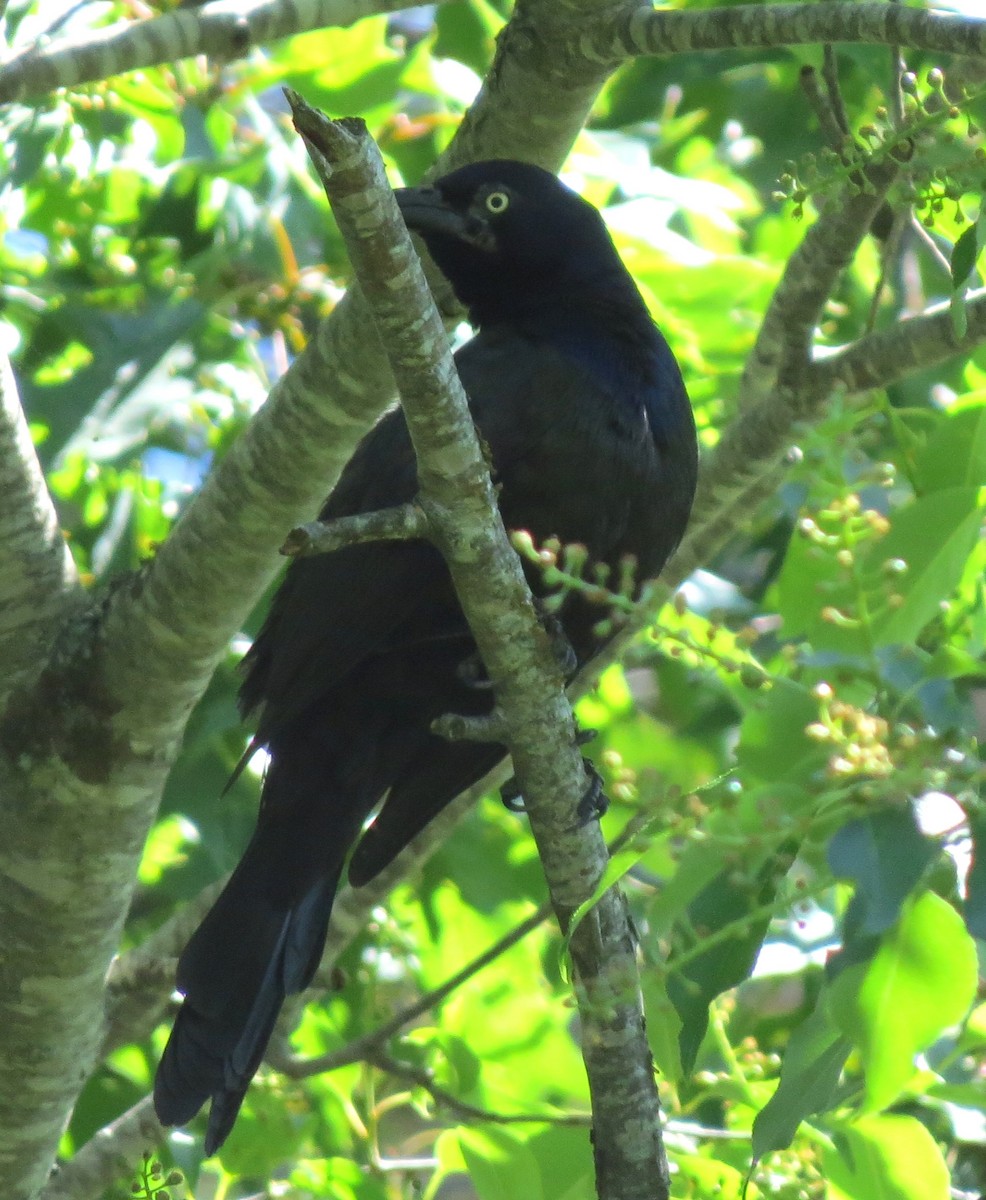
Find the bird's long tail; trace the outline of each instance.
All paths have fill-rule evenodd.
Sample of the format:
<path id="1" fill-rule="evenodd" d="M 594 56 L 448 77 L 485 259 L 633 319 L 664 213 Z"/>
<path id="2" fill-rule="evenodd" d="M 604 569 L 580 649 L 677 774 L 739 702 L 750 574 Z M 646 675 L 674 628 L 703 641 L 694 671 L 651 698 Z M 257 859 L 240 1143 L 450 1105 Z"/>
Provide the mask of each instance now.
<path id="1" fill-rule="evenodd" d="M 157 1071 L 154 1092 L 155 1111 L 165 1125 L 185 1124 L 209 1098 L 212 1102 L 205 1144 L 207 1155 L 215 1152 L 230 1132 L 249 1082 L 258 1068 L 285 997 L 307 987 L 319 963 L 343 860 L 356 830 L 342 816 L 346 809 L 325 796 L 325 778 L 288 779 L 275 760 L 266 781 L 260 819 L 248 848 L 227 885 L 178 960 L 177 985 L 185 997 Z M 298 762 L 294 756 L 284 755 L 284 763 Z"/>

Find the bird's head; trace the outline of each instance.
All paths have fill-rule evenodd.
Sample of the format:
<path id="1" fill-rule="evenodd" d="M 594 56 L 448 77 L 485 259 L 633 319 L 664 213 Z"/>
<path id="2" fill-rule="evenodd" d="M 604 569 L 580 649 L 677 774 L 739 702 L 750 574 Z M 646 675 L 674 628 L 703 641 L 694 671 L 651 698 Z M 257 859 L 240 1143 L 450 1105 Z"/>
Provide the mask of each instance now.
<path id="1" fill-rule="evenodd" d="M 470 164 L 427 185 L 398 189 L 395 194 L 408 228 L 422 236 L 430 253 L 476 324 L 510 320 L 524 310 L 570 298 L 582 288 L 632 287 L 598 211 L 550 173 L 536 166 L 505 159 Z"/>

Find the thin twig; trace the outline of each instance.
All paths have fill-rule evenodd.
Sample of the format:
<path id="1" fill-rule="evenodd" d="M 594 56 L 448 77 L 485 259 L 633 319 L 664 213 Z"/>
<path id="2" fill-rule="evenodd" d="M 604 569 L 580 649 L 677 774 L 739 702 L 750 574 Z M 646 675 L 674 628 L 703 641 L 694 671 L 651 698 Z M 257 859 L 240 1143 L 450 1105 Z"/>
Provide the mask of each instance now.
<path id="1" fill-rule="evenodd" d="M 426 993 L 413 1003 L 402 1009 L 380 1027 L 336 1050 L 320 1056 L 309 1058 L 282 1056 L 273 1064 L 289 1077 L 299 1079 L 333 1070 L 361 1061 L 366 1061 L 400 1031 L 426 1013 L 437 1007 L 453 992 L 551 917 L 551 906 L 546 904 L 536 910 L 481 954 L 466 964 L 442 984 Z"/>
<path id="2" fill-rule="evenodd" d="M 799 78 L 800 84 L 818 120 L 826 141 L 832 149 L 837 150 L 841 147 L 847 131 L 841 128 L 836 113 L 833 109 L 826 91 L 820 87 L 818 73 L 813 66 L 808 65 L 802 68 Z"/>
<path id="3" fill-rule="evenodd" d="M 553 1125 L 591 1127 L 592 1118 L 590 1113 L 522 1113 L 510 1114 L 493 1111 L 463 1100 L 436 1082 L 430 1071 L 398 1061 L 381 1050 L 373 1050 L 366 1057 L 366 1061 L 377 1068 L 425 1090 L 442 1106 L 448 1109 L 461 1118 L 483 1121 L 498 1124 L 549 1124 Z"/>
<path id="4" fill-rule="evenodd" d="M 495 708 L 490 714 L 483 716 L 471 716 L 455 713 L 444 714 L 432 721 L 431 731 L 450 741 L 504 742 L 508 735 L 508 726 L 502 713 Z"/>
<path id="5" fill-rule="evenodd" d="M 826 86 L 828 105 L 836 125 L 846 137 L 850 135 L 850 126 L 841 91 L 837 60 L 834 48 L 831 44 L 826 44 L 823 48 L 823 76 Z"/>
<path id="6" fill-rule="evenodd" d="M 941 271 L 945 278 L 951 284 L 951 266 L 948 258 L 928 230 L 914 213 L 910 214 L 910 226 L 911 230 L 927 251 L 936 267 Z"/>
<path id="7" fill-rule="evenodd" d="M 281 554 L 291 557 L 305 557 L 334 551 L 342 547 L 367 542 L 387 540 L 404 540 L 429 537 L 429 526 L 425 513 L 415 501 L 401 506 L 324 521 L 312 521 L 291 530 L 281 548 Z"/>

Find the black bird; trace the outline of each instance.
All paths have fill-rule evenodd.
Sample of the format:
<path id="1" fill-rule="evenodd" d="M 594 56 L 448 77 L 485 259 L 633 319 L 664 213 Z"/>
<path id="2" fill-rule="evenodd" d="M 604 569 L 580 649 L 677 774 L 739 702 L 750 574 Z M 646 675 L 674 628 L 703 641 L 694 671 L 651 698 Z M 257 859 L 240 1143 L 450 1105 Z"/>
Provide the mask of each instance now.
<path id="1" fill-rule="evenodd" d="M 445 741 L 430 730 L 434 719 L 445 713 L 487 714 L 494 703 L 444 563 L 432 545 L 419 540 L 356 545 L 292 563 L 246 661 L 240 709 L 260 716 L 253 744 L 270 752 L 256 830 L 227 886 L 180 956 L 176 984 L 185 997 L 157 1072 L 154 1095 L 156 1112 L 164 1124 L 186 1123 L 212 1097 L 205 1151 L 212 1154 L 227 1137 L 285 998 L 308 985 L 320 960 L 335 892 L 346 863 L 352 885 L 368 882 L 449 802 L 504 757 L 503 745 Z M 488 161 L 461 168 L 431 185 L 397 190 L 398 203 L 410 229 L 419 233 L 479 332 L 455 356 L 471 410 L 491 455 L 505 526 L 587 546 L 591 560 L 615 567 L 624 555 L 636 556 L 640 581 L 656 576 L 683 534 L 696 484 L 696 441 L 692 415 L 677 364 L 618 255 L 598 211 L 542 168 L 510 161 Z M 320 515 L 326 520 L 410 501 L 417 490 L 415 461 L 402 411 L 395 408 L 363 440 Z M 579 664 L 599 649 L 601 611 L 569 595 L 559 616 Z M 367 815 L 386 796 L 374 823 L 363 829 Z M 544 591 L 536 570 L 529 571 L 531 587 Z"/>

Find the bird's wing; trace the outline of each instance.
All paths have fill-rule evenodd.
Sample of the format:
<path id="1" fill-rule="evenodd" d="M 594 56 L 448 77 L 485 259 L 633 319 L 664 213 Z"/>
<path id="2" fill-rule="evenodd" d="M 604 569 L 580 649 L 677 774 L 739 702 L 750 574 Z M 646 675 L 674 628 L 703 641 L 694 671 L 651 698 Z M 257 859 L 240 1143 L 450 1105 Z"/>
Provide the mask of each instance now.
<path id="1" fill-rule="evenodd" d="M 323 697 L 365 659 L 413 636 L 426 637 L 433 626 L 453 636 L 457 624 L 453 596 L 438 551 L 422 540 L 365 543 L 294 561 L 290 566 L 265 623 L 244 661 L 246 672 L 239 699 L 243 713 L 262 708 L 257 744 Z M 361 443 L 320 515 L 324 521 L 410 502 L 417 490 L 416 464 L 402 412 L 396 410 L 386 415 Z"/>
<path id="2" fill-rule="evenodd" d="M 458 352 L 457 363 L 475 420 L 492 458 L 495 478 L 503 485 L 498 498 L 507 526 L 528 528 L 537 538 L 575 539 L 587 528 L 599 533 L 590 551 L 601 556 L 618 541 L 627 514 L 612 492 L 648 439 L 642 417 L 615 440 L 610 429 L 603 438 L 587 425 L 612 419 L 612 406 L 595 393 L 601 386 L 576 362 L 551 347 L 515 334 L 481 333 Z M 293 562 L 248 658 L 240 703 L 245 712 L 263 706 L 257 744 L 325 696 L 368 657 L 434 639 L 461 641 L 464 655 L 472 652 L 472 641 L 436 548 L 420 540 L 367 543 Z M 417 492 L 416 463 L 402 412 L 394 410 L 364 439 L 322 512 L 323 520 L 405 503 Z M 568 505 L 558 505 L 559 479 L 570 492 Z M 599 496 L 608 493 L 605 524 L 600 521 Z M 586 444 L 607 448 L 587 461 Z"/>

